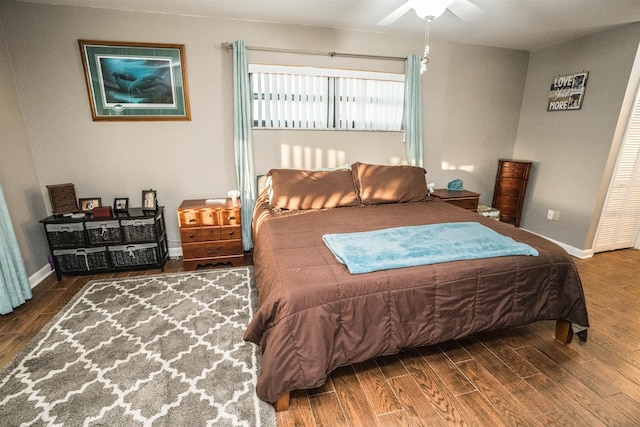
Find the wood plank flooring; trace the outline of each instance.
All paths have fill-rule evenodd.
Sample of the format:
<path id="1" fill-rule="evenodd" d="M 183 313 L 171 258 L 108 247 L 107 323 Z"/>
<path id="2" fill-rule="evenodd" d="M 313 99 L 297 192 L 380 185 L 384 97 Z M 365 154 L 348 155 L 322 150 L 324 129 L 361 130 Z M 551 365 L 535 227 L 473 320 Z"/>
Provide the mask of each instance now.
<path id="1" fill-rule="evenodd" d="M 324 386 L 317 389 L 292 392 L 290 410 L 276 414 L 279 426 L 505 426 L 640 426 L 640 250 L 623 250 L 598 254 L 587 260 L 575 260 L 583 282 L 591 324 L 587 343 L 574 342 L 566 346 L 553 341 L 555 322 L 544 322 L 406 351 L 396 356 L 381 357 L 366 362 L 337 369 Z M 97 276 L 66 276 L 58 283 L 53 274 L 34 289 L 34 297 L 11 314 L 0 317 L 0 367 L 5 367 L 27 343 L 89 280 L 113 276 L 108 274 Z M 164 272 L 182 271 L 181 260 L 169 260 Z M 157 274 L 159 270 L 121 273 L 114 276 Z"/>

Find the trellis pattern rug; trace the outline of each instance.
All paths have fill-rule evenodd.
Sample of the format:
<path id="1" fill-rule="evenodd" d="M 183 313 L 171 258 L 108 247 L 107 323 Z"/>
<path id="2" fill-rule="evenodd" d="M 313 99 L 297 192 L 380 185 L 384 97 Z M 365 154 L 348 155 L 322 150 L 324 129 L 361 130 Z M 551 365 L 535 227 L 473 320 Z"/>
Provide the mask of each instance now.
<path id="1" fill-rule="evenodd" d="M 275 426 L 275 414 L 272 406 L 259 400 L 255 394 L 259 353 L 257 347 L 242 340 L 243 332 L 255 309 L 251 267 L 243 267 L 172 274 L 92 281 L 42 330 L 9 367 L 0 373 L 0 424 L 8 426 L 27 425 L 84 426 Z"/>

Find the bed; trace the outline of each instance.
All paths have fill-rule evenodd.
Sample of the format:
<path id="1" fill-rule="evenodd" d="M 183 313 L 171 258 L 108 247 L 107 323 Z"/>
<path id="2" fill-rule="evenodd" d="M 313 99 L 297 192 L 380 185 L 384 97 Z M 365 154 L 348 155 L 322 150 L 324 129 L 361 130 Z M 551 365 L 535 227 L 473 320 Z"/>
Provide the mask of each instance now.
<path id="1" fill-rule="evenodd" d="M 256 393 L 262 400 L 275 403 L 278 410 L 287 409 L 290 391 L 322 386 L 331 371 L 340 366 L 364 361 L 382 355 L 395 354 L 403 349 L 434 344 L 471 335 L 478 332 L 523 325 L 542 320 L 557 320 L 557 337 L 565 342 L 570 341 L 572 324 L 582 330 L 589 326 L 584 294 L 577 270 L 570 256 L 559 246 L 539 236 L 429 197 L 423 168 L 408 166 L 390 166 L 355 163 L 349 168 L 326 171 L 309 171 L 276 169 L 269 172 L 270 184 L 256 201 L 253 219 L 254 263 L 255 279 L 259 294 L 258 308 L 243 338 L 260 346 L 262 355 Z M 396 228 L 403 230 L 430 224 L 475 223 L 534 249 L 538 256 L 512 255 L 435 263 L 352 274 L 325 243 L 322 236 Z"/>

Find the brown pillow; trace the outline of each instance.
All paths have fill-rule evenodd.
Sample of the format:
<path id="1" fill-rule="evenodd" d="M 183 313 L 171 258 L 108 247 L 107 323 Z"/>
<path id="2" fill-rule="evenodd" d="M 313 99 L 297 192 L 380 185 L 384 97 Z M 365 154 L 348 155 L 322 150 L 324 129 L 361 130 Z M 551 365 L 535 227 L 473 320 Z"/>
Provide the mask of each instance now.
<path id="1" fill-rule="evenodd" d="M 397 203 L 422 201 L 429 197 L 425 176 L 426 172 L 422 167 L 408 166 L 391 166 L 360 163 L 353 163 L 352 168 L 354 181 L 360 201 L 365 204 Z"/>
<path id="2" fill-rule="evenodd" d="M 272 169 L 268 174 L 271 179 L 271 207 L 292 210 L 299 210 L 357 206 L 358 202 L 351 170 L 347 169 L 341 169 L 325 171 L 318 171 L 283 169 Z"/>

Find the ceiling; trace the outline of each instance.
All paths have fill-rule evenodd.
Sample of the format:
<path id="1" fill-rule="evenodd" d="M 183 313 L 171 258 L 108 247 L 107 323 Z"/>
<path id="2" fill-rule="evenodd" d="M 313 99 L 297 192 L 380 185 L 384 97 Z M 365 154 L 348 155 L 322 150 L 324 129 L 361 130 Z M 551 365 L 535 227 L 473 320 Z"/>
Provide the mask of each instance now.
<path id="1" fill-rule="evenodd" d="M 440 17 L 433 21 L 430 32 L 432 38 L 465 43 L 533 51 L 626 24 L 640 21 L 640 0 L 455 0 L 459 2 L 469 1 L 481 9 L 482 13 L 471 19 L 463 20 L 448 10 Z M 30 2 L 169 14 L 225 18 L 348 29 L 417 36 L 424 36 L 425 22 L 410 11 L 391 25 L 379 27 L 378 22 L 405 2 L 405 0 L 21 0 Z"/>

